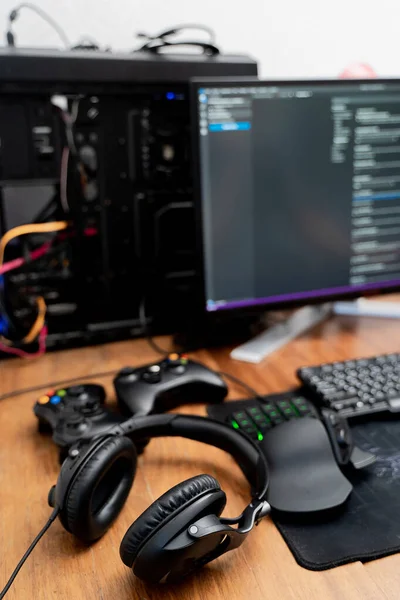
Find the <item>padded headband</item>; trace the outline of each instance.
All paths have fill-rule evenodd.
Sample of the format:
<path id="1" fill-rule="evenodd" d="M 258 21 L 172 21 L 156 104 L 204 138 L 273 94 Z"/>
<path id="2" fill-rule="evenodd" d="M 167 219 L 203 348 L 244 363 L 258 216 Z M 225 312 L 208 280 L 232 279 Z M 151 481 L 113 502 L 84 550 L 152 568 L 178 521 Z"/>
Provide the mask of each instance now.
<path id="1" fill-rule="evenodd" d="M 176 436 L 190 439 L 212 445 L 225 451 L 233 457 L 252 486 L 252 498 L 261 500 L 265 498 L 269 482 L 269 473 L 267 461 L 260 449 L 251 439 L 235 431 L 228 425 L 204 417 L 175 414 L 168 414 L 139 417 L 134 417 L 110 430 L 106 435 L 126 435 L 134 441 L 146 438 Z"/>

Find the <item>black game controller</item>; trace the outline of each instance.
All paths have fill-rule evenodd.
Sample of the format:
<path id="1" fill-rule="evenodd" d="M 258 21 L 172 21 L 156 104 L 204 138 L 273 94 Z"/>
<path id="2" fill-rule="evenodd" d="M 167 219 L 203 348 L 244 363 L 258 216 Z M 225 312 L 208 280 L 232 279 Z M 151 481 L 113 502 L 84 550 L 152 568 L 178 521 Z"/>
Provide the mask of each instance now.
<path id="1" fill-rule="evenodd" d="M 105 392 L 102 386 L 93 384 L 84 384 L 62 389 L 49 391 L 38 399 L 34 407 L 34 414 L 39 418 L 39 432 L 52 432 L 53 441 L 58 445 L 61 451 L 61 457 L 65 456 L 69 448 L 78 441 L 92 438 L 97 435 L 101 435 L 116 424 L 121 423 L 126 419 L 120 415 L 112 412 L 104 406 L 105 398 Z"/>
<path id="2" fill-rule="evenodd" d="M 125 415 L 147 415 L 164 412 L 183 404 L 198 402 L 210 404 L 222 402 L 228 391 L 226 384 L 219 375 L 201 364 L 191 360 L 185 356 L 173 353 L 163 361 L 137 368 L 126 367 L 120 371 L 114 380 L 114 384 L 120 409 Z"/>

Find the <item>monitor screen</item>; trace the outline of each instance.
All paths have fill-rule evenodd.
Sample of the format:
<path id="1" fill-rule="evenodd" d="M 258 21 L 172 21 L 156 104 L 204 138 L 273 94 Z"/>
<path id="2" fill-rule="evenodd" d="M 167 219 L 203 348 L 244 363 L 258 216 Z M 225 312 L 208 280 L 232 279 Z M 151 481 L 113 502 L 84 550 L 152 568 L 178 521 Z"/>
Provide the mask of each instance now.
<path id="1" fill-rule="evenodd" d="M 201 233 L 206 309 L 210 311 L 241 307 L 330 298 L 400 287 L 400 80 L 271 82 L 230 80 L 224 81 L 194 83 L 194 93 L 198 182 L 200 191 Z"/>

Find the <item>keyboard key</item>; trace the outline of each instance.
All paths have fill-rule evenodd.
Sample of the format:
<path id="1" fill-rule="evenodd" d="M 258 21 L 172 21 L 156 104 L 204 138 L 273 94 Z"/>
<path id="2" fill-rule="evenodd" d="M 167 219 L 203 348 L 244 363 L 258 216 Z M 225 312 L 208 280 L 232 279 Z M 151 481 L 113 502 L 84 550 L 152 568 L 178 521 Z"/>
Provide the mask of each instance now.
<path id="1" fill-rule="evenodd" d="M 258 428 L 261 433 L 264 434 L 274 426 L 272 424 L 269 420 L 268 423 L 265 419 L 264 423 L 259 425 Z"/>
<path id="2" fill-rule="evenodd" d="M 258 440 L 258 432 L 256 428 L 254 427 L 247 427 L 245 428 L 241 428 L 243 431 L 253 439 L 256 440 Z"/>
<path id="3" fill-rule="evenodd" d="M 251 417 L 254 421 L 255 422 L 261 421 L 262 422 L 264 421 L 266 417 L 265 416 L 261 411 L 261 410 L 257 408 L 257 412 L 253 411 L 249 411 Z"/>
<path id="4" fill-rule="evenodd" d="M 255 417 L 260 416 L 263 418 L 264 418 L 260 408 L 257 406 L 247 409 L 247 411 L 251 418 L 255 419 Z"/>
<path id="5" fill-rule="evenodd" d="M 286 400 L 282 400 L 277 402 L 277 405 L 280 409 L 284 409 L 290 407 L 290 403 Z"/>
<path id="6" fill-rule="evenodd" d="M 292 404 L 297 405 L 295 406 L 300 405 L 307 404 L 307 402 L 305 398 L 301 397 L 297 397 L 291 400 Z"/>
<path id="7" fill-rule="evenodd" d="M 240 427 L 244 428 L 249 426 L 251 427 L 252 425 L 249 417 L 245 411 L 242 411 L 238 412 L 234 412 L 232 416 L 234 420 L 238 423 Z"/>
<path id="8" fill-rule="evenodd" d="M 397 398 L 390 398 L 389 401 L 390 408 L 397 412 L 400 411 L 400 396 L 395 397 Z"/>
<path id="9" fill-rule="evenodd" d="M 270 425 L 270 422 L 265 415 L 261 413 L 262 414 L 256 415 L 253 418 L 253 419 L 256 426 L 259 429 L 265 425 L 266 424 Z"/>
<path id="10" fill-rule="evenodd" d="M 343 371 L 345 367 L 343 363 L 335 363 L 334 366 L 334 370 L 339 371 Z"/>
<path id="11" fill-rule="evenodd" d="M 284 418 L 281 413 L 276 406 L 273 409 L 268 411 L 264 411 L 270 420 L 272 424 L 277 425 L 284 422 Z"/>
<path id="12" fill-rule="evenodd" d="M 296 418 L 298 417 L 298 413 L 291 407 L 287 407 L 289 408 L 285 408 L 283 411 L 284 416 L 288 419 L 292 418 Z"/>
<path id="13" fill-rule="evenodd" d="M 369 361 L 366 359 L 358 359 L 356 362 L 357 366 L 362 367 L 367 367 L 369 365 Z"/>
<path id="14" fill-rule="evenodd" d="M 330 393 L 334 393 L 336 392 L 336 388 L 332 386 L 326 387 L 328 386 L 318 384 L 316 387 L 318 392 L 324 395 L 329 395 Z"/>
<path id="15" fill-rule="evenodd" d="M 247 419 L 247 413 L 244 411 L 239 411 L 241 412 L 236 412 L 234 413 L 234 417 L 236 420 Z"/>

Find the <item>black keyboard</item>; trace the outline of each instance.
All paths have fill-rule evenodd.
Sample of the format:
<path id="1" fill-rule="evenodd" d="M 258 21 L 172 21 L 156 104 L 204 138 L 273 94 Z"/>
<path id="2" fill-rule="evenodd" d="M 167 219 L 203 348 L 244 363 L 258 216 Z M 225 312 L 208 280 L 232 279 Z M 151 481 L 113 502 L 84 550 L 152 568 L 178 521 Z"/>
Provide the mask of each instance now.
<path id="1" fill-rule="evenodd" d="M 300 368 L 297 373 L 300 379 L 305 385 L 305 392 L 318 404 L 331 408 L 344 418 L 373 415 L 386 412 L 395 413 L 400 411 L 400 354 L 394 353 L 370 358 L 331 363 L 313 367 Z"/>
<path id="2" fill-rule="evenodd" d="M 297 419 L 306 416 L 320 418 L 316 409 L 304 396 L 295 392 L 290 392 L 283 394 L 278 394 L 263 396 L 247 400 L 231 401 L 223 404 L 206 406 L 208 415 L 216 420 L 229 423 L 235 429 L 244 432 L 256 441 L 262 441 L 265 434 L 273 427 L 291 419 Z"/>

